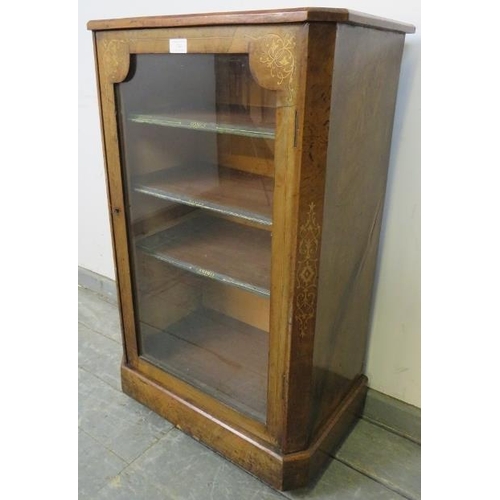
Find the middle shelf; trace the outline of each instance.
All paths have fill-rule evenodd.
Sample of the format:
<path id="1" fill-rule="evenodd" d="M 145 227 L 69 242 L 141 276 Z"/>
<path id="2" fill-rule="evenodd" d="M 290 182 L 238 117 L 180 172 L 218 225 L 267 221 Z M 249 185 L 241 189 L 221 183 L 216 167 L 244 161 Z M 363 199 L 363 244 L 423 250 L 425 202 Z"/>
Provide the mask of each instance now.
<path id="1" fill-rule="evenodd" d="M 254 174 L 203 162 L 195 163 L 162 170 L 136 177 L 133 181 L 133 189 L 138 192 L 173 201 L 249 220 L 265 226 L 272 226 L 272 203 L 274 182 L 272 178 L 261 175 Z"/>
<path id="2" fill-rule="evenodd" d="M 229 284 L 265 297 L 270 297 L 271 232 L 243 225 L 215 216 L 211 216 L 201 210 L 196 210 L 193 214 L 186 217 L 177 224 L 155 234 L 146 237 L 138 241 L 137 245 L 140 250 L 156 258 L 179 268 Z"/>

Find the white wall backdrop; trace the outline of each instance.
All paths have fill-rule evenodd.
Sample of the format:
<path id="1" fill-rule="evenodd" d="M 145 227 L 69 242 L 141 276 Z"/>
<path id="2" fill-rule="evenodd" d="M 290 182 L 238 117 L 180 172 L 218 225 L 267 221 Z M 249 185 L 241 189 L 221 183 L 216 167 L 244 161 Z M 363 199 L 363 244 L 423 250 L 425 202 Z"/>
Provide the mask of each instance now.
<path id="1" fill-rule="evenodd" d="M 310 6 L 347 8 L 414 24 L 418 28 L 415 35 L 407 35 L 396 112 L 388 186 L 382 230 L 369 349 L 366 371 L 370 381 L 370 387 L 416 406 L 420 406 L 420 0 L 399 1 L 395 0 L 343 0 L 337 3 L 287 0 L 287 2 L 255 0 L 246 4 L 236 0 L 185 0 L 179 4 L 155 0 L 86 0 L 79 2 L 79 266 L 114 279 L 114 273 L 101 142 L 91 33 L 86 30 L 86 21 L 95 19 L 237 10 L 248 10 Z"/>

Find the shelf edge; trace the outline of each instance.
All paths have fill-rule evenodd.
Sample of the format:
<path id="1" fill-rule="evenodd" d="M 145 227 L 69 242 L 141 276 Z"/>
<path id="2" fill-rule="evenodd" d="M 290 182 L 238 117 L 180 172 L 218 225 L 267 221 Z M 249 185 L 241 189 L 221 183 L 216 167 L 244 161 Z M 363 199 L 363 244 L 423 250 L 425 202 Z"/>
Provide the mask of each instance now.
<path id="1" fill-rule="evenodd" d="M 181 195 L 171 194 L 168 192 L 140 184 L 136 184 L 133 188 L 136 192 L 175 202 L 181 203 L 186 205 L 206 209 L 215 212 L 254 222 L 268 227 L 272 227 L 272 219 L 267 217 L 254 215 L 253 213 L 244 211 L 243 212 L 239 212 L 224 208 L 220 205 L 209 202 L 202 202 L 186 196 Z"/>
<path id="2" fill-rule="evenodd" d="M 190 272 L 194 274 L 215 280 L 225 284 L 239 288 L 266 298 L 270 298 L 270 290 L 236 279 L 221 273 L 202 268 L 193 264 L 171 257 L 166 254 L 162 254 L 146 248 L 138 243 L 136 247 L 143 252 L 159 260 L 167 263 L 179 268 Z"/>
<path id="3" fill-rule="evenodd" d="M 204 131 L 230 135 L 268 139 L 275 139 L 275 132 L 268 129 L 236 128 L 230 125 L 213 122 L 207 122 L 195 120 L 180 120 L 175 118 L 152 116 L 154 115 L 132 114 L 126 118 L 131 122 L 136 123 L 182 129 L 197 131 Z"/>

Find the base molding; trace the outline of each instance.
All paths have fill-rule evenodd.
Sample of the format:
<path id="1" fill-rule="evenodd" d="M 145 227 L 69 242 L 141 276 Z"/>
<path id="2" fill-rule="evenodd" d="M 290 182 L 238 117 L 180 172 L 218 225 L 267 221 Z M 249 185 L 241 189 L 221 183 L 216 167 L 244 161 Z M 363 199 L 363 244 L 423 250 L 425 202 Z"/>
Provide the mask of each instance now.
<path id="1" fill-rule="evenodd" d="M 283 455 L 269 444 L 258 438 L 233 427 L 222 421 L 217 419 L 142 375 L 127 365 L 122 364 L 121 372 L 122 388 L 125 393 L 167 419 L 176 427 L 276 489 L 285 490 L 306 486 L 320 471 L 332 452 L 345 437 L 356 420 L 361 414 L 367 390 L 367 377 L 361 376 L 357 379 L 344 399 L 306 450 Z"/>
<path id="2" fill-rule="evenodd" d="M 305 450 L 285 455 L 284 460 L 283 484 L 282 490 L 289 490 L 306 486 L 317 476 L 329 460 L 334 452 L 347 436 L 357 420 L 361 416 L 367 392 L 367 376 L 361 375 L 355 380 L 350 389 L 339 405 L 322 427 L 309 447 Z"/>
<path id="3" fill-rule="evenodd" d="M 372 389 L 368 389 L 366 403 L 364 409 L 363 418 L 391 431 L 419 444 L 421 443 L 421 409 Z"/>
<path id="4" fill-rule="evenodd" d="M 117 305 L 117 293 L 115 280 L 109 278 L 96 273 L 88 269 L 78 266 L 78 282 L 79 286 L 90 290 L 106 298 L 107 301 Z"/>

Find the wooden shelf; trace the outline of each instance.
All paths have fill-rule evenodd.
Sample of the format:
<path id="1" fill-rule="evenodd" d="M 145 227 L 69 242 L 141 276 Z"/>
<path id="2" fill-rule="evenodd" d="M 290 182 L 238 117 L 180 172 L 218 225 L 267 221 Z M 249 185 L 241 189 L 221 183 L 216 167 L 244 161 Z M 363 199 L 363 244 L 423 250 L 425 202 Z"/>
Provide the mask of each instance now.
<path id="1" fill-rule="evenodd" d="M 141 114 L 133 113 L 128 116 L 128 120 L 137 123 L 147 124 L 168 127 L 205 131 L 251 137 L 257 137 L 271 139 L 275 139 L 275 124 L 271 122 L 257 123 L 253 121 L 248 113 L 239 111 L 225 112 L 219 112 L 194 111 L 189 112 L 162 114 Z"/>
<path id="2" fill-rule="evenodd" d="M 266 231 L 246 226 L 220 218 L 211 216 L 204 212 L 198 210 L 195 216 L 187 217 L 174 226 L 140 240 L 137 244 L 138 248 L 158 259 L 180 268 L 266 297 L 270 295 L 271 234 Z"/>
<path id="3" fill-rule="evenodd" d="M 133 187 L 135 191 L 151 195 L 156 197 L 178 202 L 249 220 L 267 226 L 272 226 L 272 203 L 274 180 L 271 178 L 205 163 L 200 163 L 195 165 L 185 166 L 159 171 L 136 178 L 133 182 Z"/>
<path id="4" fill-rule="evenodd" d="M 144 359 L 215 396 L 219 400 L 264 422 L 266 415 L 268 340 L 268 333 L 217 312 L 207 309 L 199 309 L 162 331 L 141 322 L 141 354 Z"/>

